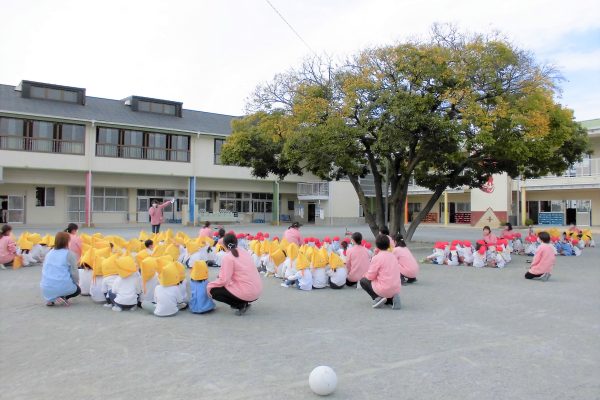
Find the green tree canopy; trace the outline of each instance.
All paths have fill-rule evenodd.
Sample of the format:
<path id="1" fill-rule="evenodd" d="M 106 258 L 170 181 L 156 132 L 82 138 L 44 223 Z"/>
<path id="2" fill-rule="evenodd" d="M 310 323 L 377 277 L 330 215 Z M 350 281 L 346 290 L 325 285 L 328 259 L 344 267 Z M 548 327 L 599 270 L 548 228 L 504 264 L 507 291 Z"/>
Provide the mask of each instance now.
<path id="1" fill-rule="evenodd" d="M 586 132 L 573 118 L 573 112 L 557 103 L 556 70 L 537 63 L 533 56 L 497 36 L 463 35 L 454 30 L 435 27 L 429 41 L 411 41 L 395 45 L 366 49 L 340 65 L 316 58 L 308 60 L 297 69 L 278 75 L 269 83 L 258 86 L 248 105 L 249 114 L 233 124 L 233 133 L 223 147 L 222 159 L 227 163 L 250 167 L 255 176 L 265 178 L 270 172 L 282 178 L 291 173 L 300 174 L 307 171 L 325 180 L 348 178 L 356 191 L 368 224 L 374 233 L 386 223 L 385 202 L 388 202 L 390 231 L 403 233 L 409 241 L 416 228 L 447 188 L 466 187 L 479 188 L 491 174 L 506 172 L 510 176 L 536 177 L 550 173 L 560 173 L 590 150 Z M 417 184 L 433 192 L 425 206 L 406 230 L 404 218 L 404 207 L 412 176 Z M 375 185 L 375 208 L 371 209 L 359 180 L 368 174 L 372 174 Z"/>

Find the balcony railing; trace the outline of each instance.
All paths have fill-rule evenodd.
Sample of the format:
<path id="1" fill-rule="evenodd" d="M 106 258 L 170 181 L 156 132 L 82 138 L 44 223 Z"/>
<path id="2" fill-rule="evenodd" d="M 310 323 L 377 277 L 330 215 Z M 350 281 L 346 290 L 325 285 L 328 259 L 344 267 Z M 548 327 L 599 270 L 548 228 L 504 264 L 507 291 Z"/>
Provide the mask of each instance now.
<path id="1" fill-rule="evenodd" d="M 64 154 L 83 155 L 85 152 L 85 146 L 84 142 L 53 139 L 12 136 L 6 135 L 0 135 L 0 149 L 5 150 L 27 151 L 31 152 L 54 153 Z"/>
<path id="2" fill-rule="evenodd" d="M 314 183 L 298 183 L 297 188 L 298 198 L 324 199 L 327 199 L 329 196 L 329 186 L 328 182 L 316 182 Z"/>
<path id="3" fill-rule="evenodd" d="M 135 159 L 184 162 L 189 162 L 190 158 L 190 151 L 143 146 L 123 145 L 96 143 L 96 156 L 103 157 L 109 157 Z"/>
<path id="4" fill-rule="evenodd" d="M 560 177 L 579 177 L 596 176 L 600 175 L 600 158 L 588 158 L 579 163 L 574 164 L 571 168 L 560 175 L 550 175 L 539 178 L 533 178 L 536 179 L 558 178 Z"/>

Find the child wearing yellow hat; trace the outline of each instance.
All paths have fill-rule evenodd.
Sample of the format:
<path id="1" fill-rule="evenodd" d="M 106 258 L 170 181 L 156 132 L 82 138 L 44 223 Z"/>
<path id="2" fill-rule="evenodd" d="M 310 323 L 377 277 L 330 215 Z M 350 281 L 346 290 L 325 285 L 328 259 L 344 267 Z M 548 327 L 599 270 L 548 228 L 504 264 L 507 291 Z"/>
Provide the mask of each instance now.
<path id="1" fill-rule="evenodd" d="M 341 289 L 345 286 L 347 277 L 347 270 L 344 262 L 341 258 L 337 253 L 333 252 L 329 254 L 329 269 L 327 272 L 329 279 L 329 284 L 330 288 L 335 289 Z"/>
<path id="2" fill-rule="evenodd" d="M 154 314 L 155 316 L 164 317 L 176 315 L 179 310 L 188 305 L 183 302 L 183 298 L 180 290 L 178 286 L 181 280 L 180 274 L 178 268 L 174 262 L 172 262 L 163 268 L 159 276 L 159 284 L 155 290 L 153 302 L 145 301 L 141 304 L 143 309 Z"/>
<path id="3" fill-rule="evenodd" d="M 103 258 L 97 255 L 96 254 L 94 261 L 92 265 L 92 277 L 89 292 L 91 298 L 93 302 L 101 304 L 107 304 L 106 294 L 103 291 L 103 274 L 102 270 Z"/>
<path id="4" fill-rule="evenodd" d="M 191 312 L 200 314 L 212 311 L 215 307 L 213 300 L 207 295 L 208 273 L 208 268 L 206 262 L 202 260 L 197 260 L 193 265 L 190 277 L 190 281 L 191 299 L 189 305 Z"/>
<path id="5" fill-rule="evenodd" d="M 117 267 L 116 260 L 118 256 L 114 254 L 103 260 L 102 263 L 103 278 L 102 283 L 102 290 L 107 300 L 107 304 L 104 305 L 107 307 L 111 307 L 115 306 L 114 301 L 115 296 L 112 292 L 112 288 L 115 281 L 118 275 L 118 271 Z"/>
<path id="6" fill-rule="evenodd" d="M 89 296 L 93 275 L 92 265 L 94 264 L 95 254 L 94 248 L 90 248 L 82 254 L 79 264 L 79 286 L 81 290 L 81 296 Z"/>
<path id="7" fill-rule="evenodd" d="M 158 284 L 158 266 L 157 259 L 153 257 L 146 257 L 140 262 L 140 266 L 142 287 L 142 292 L 140 295 L 139 302 L 142 303 L 146 301 L 152 302 L 154 299 L 154 295 L 155 289 Z"/>
<path id="8" fill-rule="evenodd" d="M 312 266 L 311 270 L 313 282 L 313 289 L 319 289 L 326 288 L 328 283 L 328 279 L 325 267 L 327 266 L 328 260 L 327 250 L 324 247 L 313 252 L 312 261 Z"/>
<path id="9" fill-rule="evenodd" d="M 137 270 L 134 259 L 130 256 L 123 256 L 116 259 L 118 275 L 113 284 L 112 288 L 112 292 L 115 296 L 112 311 L 133 310 L 137 309 L 138 297 L 142 291 L 141 278 Z"/>
<path id="10" fill-rule="evenodd" d="M 312 290 L 313 286 L 313 282 L 312 275 L 310 268 L 310 263 L 307 257 L 303 254 L 299 254 L 296 261 L 296 268 L 297 272 L 284 281 L 280 286 L 288 287 L 296 285 L 298 289 L 308 291 Z"/>

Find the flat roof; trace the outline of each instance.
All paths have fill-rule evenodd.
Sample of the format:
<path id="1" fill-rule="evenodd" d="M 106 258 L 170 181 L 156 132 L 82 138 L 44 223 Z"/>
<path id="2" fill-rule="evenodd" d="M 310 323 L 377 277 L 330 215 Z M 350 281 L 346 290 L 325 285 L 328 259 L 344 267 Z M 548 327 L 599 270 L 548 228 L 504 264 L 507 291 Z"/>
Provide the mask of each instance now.
<path id="1" fill-rule="evenodd" d="M 98 123 L 117 124 L 135 127 L 154 128 L 168 130 L 206 133 L 220 135 L 231 135 L 231 122 L 236 116 L 184 109 L 182 111 L 182 117 L 134 111 L 121 100 L 109 99 L 87 96 L 85 106 L 81 105 L 42 99 L 23 98 L 20 91 L 15 90 L 16 86 L 0 84 L 0 112 L 11 113 L 86 121 L 94 121 Z"/>
<path id="2" fill-rule="evenodd" d="M 600 128 L 600 118 L 598 118 L 596 119 L 586 120 L 582 121 L 578 121 L 582 126 L 588 129 L 599 128 Z"/>

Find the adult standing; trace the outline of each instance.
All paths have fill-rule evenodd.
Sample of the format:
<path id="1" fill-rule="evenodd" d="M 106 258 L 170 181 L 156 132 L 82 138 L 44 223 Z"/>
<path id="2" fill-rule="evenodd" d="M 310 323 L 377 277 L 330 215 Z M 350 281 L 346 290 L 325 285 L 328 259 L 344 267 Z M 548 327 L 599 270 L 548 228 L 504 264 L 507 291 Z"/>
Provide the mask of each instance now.
<path id="1" fill-rule="evenodd" d="M 411 283 L 416 282 L 417 275 L 419 271 L 419 265 L 416 259 L 406 245 L 406 244 L 402 234 L 398 233 L 395 239 L 396 246 L 391 253 L 396 257 L 401 275 L 402 282 Z"/>
<path id="2" fill-rule="evenodd" d="M 204 224 L 203 228 L 200 229 L 199 233 L 199 237 L 208 237 L 212 238 L 212 229 L 210 228 L 211 224 L 211 222 L 210 221 L 206 221 Z"/>
<path id="3" fill-rule="evenodd" d="M 74 254 L 69 251 L 69 243 L 71 236 L 66 232 L 58 232 L 55 238 L 55 247 L 45 256 L 42 271 L 42 277 L 40 285 L 47 306 L 52 306 L 57 303 L 69 306 L 69 299 L 78 295 L 82 292 L 77 284 L 78 278 L 77 261 Z"/>
<path id="4" fill-rule="evenodd" d="M 351 287 L 356 285 L 368 270 L 371 258 L 370 257 L 369 252 L 362 244 L 363 238 L 361 232 L 354 232 L 352 235 L 352 241 L 353 245 L 346 252 L 346 266 L 348 274 L 346 284 Z"/>
<path id="5" fill-rule="evenodd" d="M 160 229 L 160 225 L 164 222 L 163 209 L 169 205 L 174 203 L 175 199 L 170 200 L 166 201 L 159 205 L 158 201 L 153 200 L 152 205 L 148 211 L 150 216 L 150 221 L 152 228 L 152 233 L 159 233 Z"/>
<path id="6" fill-rule="evenodd" d="M 227 253 L 222 260 L 218 278 L 207 285 L 207 290 L 208 294 L 214 300 L 228 304 L 235 310 L 237 315 L 243 315 L 249 307 L 251 302 L 257 300 L 262 292 L 262 282 L 259 274 L 250 255 L 244 250 L 237 247 L 237 237 L 233 234 L 229 233 L 224 236 L 223 241 Z"/>
<path id="7" fill-rule="evenodd" d="M 69 249 L 76 257 L 77 263 L 82 255 L 82 244 L 81 237 L 77 236 L 78 230 L 78 225 L 74 223 L 69 223 L 67 229 L 65 230 L 70 236 L 69 245 Z"/>
<path id="8" fill-rule="evenodd" d="M 301 234 L 299 231 L 301 224 L 297 222 L 293 222 L 291 226 L 284 232 L 283 237 L 286 241 L 290 243 L 294 243 L 300 246 L 303 244 L 303 239 Z"/>
<path id="9" fill-rule="evenodd" d="M 15 241 L 11 238 L 12 228 L 10 225 L 3 225 L 0 232 L 0 267 L 5 270 L 5 266 L 12 266 L 15 258 L 17 254 L 17 247 Z"/>

